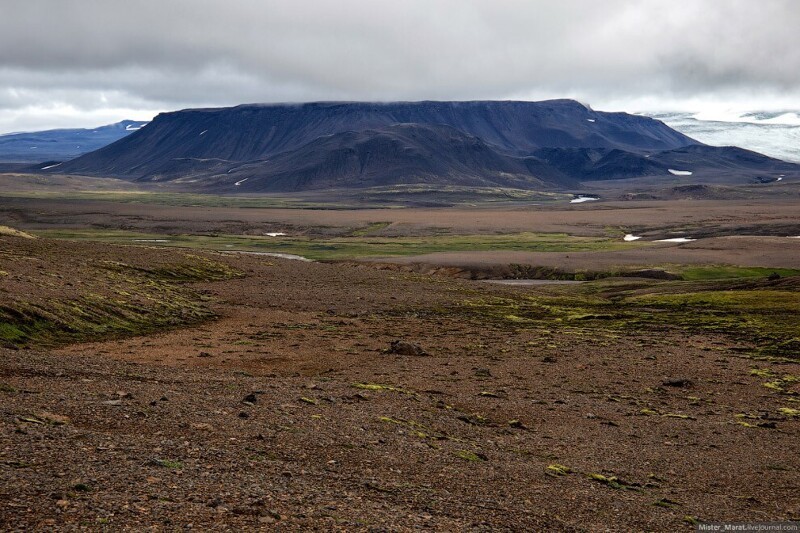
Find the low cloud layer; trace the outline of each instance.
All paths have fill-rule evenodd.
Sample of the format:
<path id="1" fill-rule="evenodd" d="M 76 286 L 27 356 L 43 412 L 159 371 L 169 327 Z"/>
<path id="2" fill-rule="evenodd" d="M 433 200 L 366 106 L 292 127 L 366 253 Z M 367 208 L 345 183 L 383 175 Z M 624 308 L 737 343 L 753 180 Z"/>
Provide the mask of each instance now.
<path id="1" fill-rule="evenodd" d="M 635 110 L 698 109 L 710 105 L 770 109 L 790 108 L 800 98 L 800 3 L 793 0 L 697 0 L 680 2 L 656 0 L 555 1 L 493 0 L 350 0 L 328 1 L 220 0 L 127 0 L 4 0 L 0 21 L 0 131 L 97 124 L 123 118 L 147 118 L 157 111 L 193 106 L 219 106 L 250 102 L 329 100 L 503 99 L 577 98 L 599 108 Z"/>

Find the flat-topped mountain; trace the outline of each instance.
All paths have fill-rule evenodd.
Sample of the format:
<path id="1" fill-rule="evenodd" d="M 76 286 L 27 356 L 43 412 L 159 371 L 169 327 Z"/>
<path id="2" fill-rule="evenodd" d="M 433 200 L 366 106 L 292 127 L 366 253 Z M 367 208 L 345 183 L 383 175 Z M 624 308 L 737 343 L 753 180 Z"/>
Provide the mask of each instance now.
<path id="1" fill-rule="evenodd" d="M 723 169 L 735 173 L 794 171 L 796 166 L 741 150 L 739 156 L 725 155 L 719 148 L 707 147 L 652 118 L 630 114 L 598 112 L 570 99 L 539 102 L 495 101 L 455 102 L 327 103 L 251 105 L 214 109 L 191 109 L 161 114 L 140 130 L 108 146 L 66 162 L 52 171 L 97 176 L 109 176 L 140 181 L 176 181 L 200 190 L 252 192 L 364 187 L 414 183 L 531 188 L 572 187 L 582 180 L 623 178 L 664 174 L 680 162 L 682 171 Z"/>

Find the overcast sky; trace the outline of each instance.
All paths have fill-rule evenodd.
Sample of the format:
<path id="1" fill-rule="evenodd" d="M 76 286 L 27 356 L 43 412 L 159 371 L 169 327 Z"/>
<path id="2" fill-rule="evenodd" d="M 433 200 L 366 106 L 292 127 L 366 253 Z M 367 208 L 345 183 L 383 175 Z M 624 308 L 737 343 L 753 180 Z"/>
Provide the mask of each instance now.
<path id="1" fill-rule="evenodd" d="M 160 111 L 199 106 L 221 106 L 241 103 L 324 100 L 514 99 L 576 98 L 602 110 L 653 111 L 719 108 L 780 110 L 800 108 L 800 1 L 791 0 L 305 0 L 0 0 L 0 132 L 105 124 L 126 118 L 148 119 Z"/>

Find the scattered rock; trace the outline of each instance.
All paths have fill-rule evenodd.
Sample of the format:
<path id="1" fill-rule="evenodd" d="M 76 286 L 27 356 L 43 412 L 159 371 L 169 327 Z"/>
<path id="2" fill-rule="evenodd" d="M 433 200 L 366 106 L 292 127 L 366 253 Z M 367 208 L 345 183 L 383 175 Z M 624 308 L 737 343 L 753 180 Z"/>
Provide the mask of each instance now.
<path id="1" fill-rule="evenodd" d="M 391 342 L 389 350 L 389 353 L 400 355 L 415 356 L 428 356 L 429 354 L 418 344 L 402 340 L 396 340 Z"/>
<path id="2" fill-rule="evenodd" d="M 55 425 L 64 425 L 69 424 L 70 420 L 68 417 L 48 412 L 39 412 L 35 414 L 36 418 L 40 419 L 50 424 Z"/>
<path id="3" fill-rule="evenodd" d="M 692 386 L 694 384 L 691 380 L 684 378 L 672 378 L 666 380 L 662 382 L 662 385 L 672 387 L 684 388 Z"/>
<path id="4" fill-rule="evenodd" d="M 206 358 L 212 357 L 212 354 L 209 353 L 204 351 L 201 351 L 197 357 Z"/>
<path id="5" fill-rule="evenodd" d="M 257 397 L 255 393 L 251 393 L 249 394 L 243 398 L 242 403 L 253 405 L 253 404 L 257 403 Z"/>
<path id="6" fill-rule="evenodd" d="M 477 377 L 492 377 L 492 376 L 489 369 L 487 368 L 477 368 L 474 375 Z"/>

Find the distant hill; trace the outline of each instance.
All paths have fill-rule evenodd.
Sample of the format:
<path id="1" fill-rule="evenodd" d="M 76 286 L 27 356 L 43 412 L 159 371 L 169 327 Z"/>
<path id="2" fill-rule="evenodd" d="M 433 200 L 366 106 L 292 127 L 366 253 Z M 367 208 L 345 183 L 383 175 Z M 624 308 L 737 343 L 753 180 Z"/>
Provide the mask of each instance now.
<path id="1" fill-rule="evenodd" d="M 65 161 L 106 146 L 124 137 L 141 128 L 146 122 L 126 120 L 118 123 L 91 129 L 59 129 L 36 132 L 16 133 L 0 135 L 0 162 L 7 163 L 40 163 L 52 161 Z"/>
<path id="2" fill-rule="evenodd" d="M 535 189 L 575 187 L 580 181 L 670 174 L 670 169 L 680 172 L 728 172 L 736 174 L 795 172 L 798 166 L 735 148 L 713 148 L 702 144 L 649 117 L 619 113 L 599 112 L 570 99 L 539 102 L 490 101 L 462 102 L 341 103 L 251 105 L 214 109 L 193 109 L 161 114 L 140 130 L 105 147 L 62 164 L 52 172 L 115 177 L 139 181 L 172 181 L 196 190 L 227 192 L 293 191 L 332 188 L 353 188 L 420 183 L 445 185 L 500 186 Z"/>

